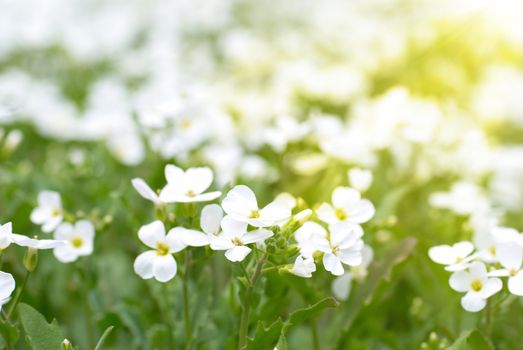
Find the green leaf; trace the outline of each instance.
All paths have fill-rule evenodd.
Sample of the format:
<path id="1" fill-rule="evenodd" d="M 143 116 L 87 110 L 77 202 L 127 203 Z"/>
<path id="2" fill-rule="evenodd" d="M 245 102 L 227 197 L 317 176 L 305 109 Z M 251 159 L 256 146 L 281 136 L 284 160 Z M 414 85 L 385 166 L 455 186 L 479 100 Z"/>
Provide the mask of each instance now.
<path id="1" fill-rule="evenodd" d="M 333 325 L 340 325 L 336 327 L 331 327 L 331 339 L 338 339 L 331 344 L 337 344 L 337 349 L 343 349 L 343 342 L 347 339 L 351 325 L 363 306 L 370 304 L 375 291 L 379 284 L 384 280 L 389 280 L 393 267 L 402 262 L 412 253 L 417 243 L 415 238 L 411 237 L 403 240 L 388 252 L 385 257 L 381 262 L 375 262 L 370 266 L 367 280 L 363 283 L 349 303 L 346 309 L 338 313 L 338 319 L 332 322 Z"/>
<path id="2" fill-rule="evenodd" d="M 276 346 L 276 348 L 279 350 L 288 350 L 288 347 L 285 335 L 283 334 L 282 333 Z"/>
<path id="3" fill-rule="evenodd" d="M 291 327 L 305 322 L 317 316 L 327 308 L 337 307 L 338 303 L 334 298 L 329 297 L 319 301 L 316 303 L 305 308 L 299 309 L 290 314 L 287 321 L 283 323 L 280 318 L 269 327 L 265 328 L 264 324 L 260 321 L 255 331 L 254 338 L 249 339 L 246 349 L 250 350 L 257 349 L 272 349 L 277 342 L 279 344 L 285 341 L 284 337 L 286 333 Z"/>
<path id="4" fill-rule="evenodd" d="M 7 339 L 9 339 L 10 344 L 16 344 L 17 341 L 19 337 L 19 331 L 17 327 L 9 322 L 5 321 L 7 322 L 1 322 L 0 325 L 0 333 L 2 337 L 2 339 L 0 339 L 0 347 L 6 347 Z"/>
<path id="5" fill-rule="evenodd" d="M 104 332 L 97 343 L 97 344 L 94 350 L 98 350 L 102 349 L 102 346 L 105 340 L 109 335 L 114 328 L 114 326 L 109 326 Z"/>
<path id="6" fill-rule="evenodd" d="M 285 324 L 284 329 L 285 331 L 292 326 L 300 324 L 318 316 L 327 308 L 332 308 L 337 307 L 339 303 L 332 297 L 327 298 L 323 299 L 316 303 L 305 308 L 297 310 L 289 315 L 289 319 Z"/>
<path id="7" fill-rule="evenodd" d="M 491 343 L 477 330 L 470 330 L 472 331 L 467 331 L 461 334 L 455 342 L 445 349 L 449 350 L 493 350 L 495 349 Z"/>
<path id="8" fill-rule="evenodd" d="M 247 344 L 244 350 L 262 350 L 273 349 L 275 345 L 278 341 L 281 335 L 284 324 L 280 318 L 277 321 L 273 323 L 266 329 L 263 322 L 259 321 L 256 329 L 253 338 L 249 339 Z"/>
<path id="9" fill-rule="evenodd" d="M 29 346 L 34 350 L 59 350 L 64 339 L 64 337 L 60 328 L 55 321 L 48 323 L 43 315 L 29 305 L 22 303 L 18 304 L 18 312 L 20 316 L 20 320 L 26 336 L 26 340 Z"/>

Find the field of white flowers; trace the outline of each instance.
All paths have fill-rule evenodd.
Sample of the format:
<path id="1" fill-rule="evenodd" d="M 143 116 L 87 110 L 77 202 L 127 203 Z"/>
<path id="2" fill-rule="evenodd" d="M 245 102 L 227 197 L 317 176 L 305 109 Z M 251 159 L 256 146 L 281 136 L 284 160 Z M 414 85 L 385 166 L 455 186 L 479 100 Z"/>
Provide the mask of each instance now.
<path id="1" fill-rule="evenodd" d="M 517 0 L 257 0 L 0 0 L 0 348 L 46 350 L 158 349 L 319 350 L 437 350 L 521 350 L 523 304 L 523 2 Z"/>

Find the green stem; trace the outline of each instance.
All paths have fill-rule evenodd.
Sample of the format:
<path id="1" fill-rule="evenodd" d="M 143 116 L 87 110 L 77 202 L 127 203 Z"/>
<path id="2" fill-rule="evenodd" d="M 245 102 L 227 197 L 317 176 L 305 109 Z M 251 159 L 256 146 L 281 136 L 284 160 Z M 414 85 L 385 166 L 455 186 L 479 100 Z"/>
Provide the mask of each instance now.
<path id="1" fill-rule="evenodd" d="M 190 269 L 191 259 L 191 253 L 189 250 L 186 252 L 185 263 L 185 269 L 183 277 L 183 293 L 184 313 L 185 329 L 185 333 L 186 349 L 190 349 L 192 342 L 192 334 L 190 316 L 189 300 L 188 281 Z"/>
<path id="2" fill-rule="evenodd" d="M 321 346 L 318 332 L 317 328 L 317 324 L 315 320 L 311 320 L 309 323 L 311 330 L 313 342 L 314 350 L 320 350 L 322 349 Z"/>
<path id="3" fill-rule="evenodd" d="M 267 255 L 264 255 L 258 262 L 255 269 L 254 273 L 248 284 L 245 295 L 245 298 L 243 302 L 241 315 L 240 322 L 239 334 L 238 349 L 241 350 L 246 346 L 247 340 L 249 321 L 250 313 L 252 298 L 253 288 L 261 274 L 263 266 L 265 262 Z"/>
<path id="4" fill-rule="evenodd" d="M 16 294 L 14 300 L 9 309 L 6 316 L 6 321 L 7 323 L 10 319 L 19 302 L 26 285 L 31 272 L 27 270 L 21 285 Z"/>

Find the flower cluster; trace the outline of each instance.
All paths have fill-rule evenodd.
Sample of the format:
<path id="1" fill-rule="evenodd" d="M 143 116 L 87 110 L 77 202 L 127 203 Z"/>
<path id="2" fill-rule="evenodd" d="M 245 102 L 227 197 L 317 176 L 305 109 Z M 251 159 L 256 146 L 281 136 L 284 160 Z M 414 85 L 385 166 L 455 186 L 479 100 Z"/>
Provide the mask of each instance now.
<path id="1" fill-rule="evenodd" d="M 79 220 L 75 222 L 68 222 L 64 220 L 66 216 L 70 217 L 63 208 L 61 198 L 59 193 L 51 191 L 41 191 L 38 196 L 38 205 L 31 213 L 30 219 L 34 223 L 40 225 L 44 233 L 53 233 L 54 239 L 65 243 L 55 247 L 53 253 L 58 260 L 64 263 L 72 262 L 76 260 L 81 256 L 85 256 L 90 255 L 93 251 L 95 232 L 94 224 L 88 220 Z"/>
<path id="2" fill-rule="evenodd" d="M 312 214 L 311 209 L 304 209 L 292 215 L 293 211 L 296 207 L 296 200 L 292 195 L 285 193 L 281 194 L 272 202 L 264 206 L 260 206 L 254 192 L 246 185 L 237 185 L 226 194 L 220 204 L 207 204 L 201 211 L 198 228 L 194 225 L 187 227 L 168 220 L 169 228 L 168 232 L 163 221 L 157 220 L 140 228 L 138 234 L 140 240 L 151 249 L 139 255 L 136 259 L 134 265 L 135 272 L 144 279 L 154 278 L 161 282 L 167 282 L 175 276 L 177 271 L 177 264 L 173 254 L 180 252 L 188 247 L 200 247 L 209 246 L 212 251 L 224 251 L 225 258 L 232 262 L 241 262 L 251 253 L 252 249 L 267 249 L 266 240 L 275 236 L 285 242 L 283 249 L 292 257 L 295 245 L 300 253 L 293 259 L 294 264 L 282 267 L 293 274 L 303 277 L 311 277 L 316 268 L 315 259 L 320 256 L 325 269 L 337 277 L 343 275 L 345 270 L 343 265 L 354 267 L 362 265 L 363 259 L 364 244 L 362 239 L 363 231 L 361 224 L 371 219 L 374 214 L 374 207 L 370 201 L 363 199 L 357 190 L 347 187 L 337 187 L 332 194 L 332 204 L 324 203 L 315 211 L 319 222 L 309 220 Z M 213 174 L 209 168 L 190 168 L 185 171 L 173 165 L 167 165 L 165 169 L 166 186 L 157 192 L 153 191 L 142 179 L 136 178 L 131 182 L 141 196 L 153 202 L 160 211 L 166 210 L 166 203 L 178 203 L 187 207 L 197 202 L 209 202 L 221 196 L 220 191 L 206 192 L 213 182 Z"/>
<path id="3" fill-rule="evenodd" d="M 458 292 L 466 294 L 461 298 L 461 304 L 465 310 L 472 312 L 480 311 L 485 307 L 488 298 L 501 291 L 503 284 L 499 277 L 507 277 L 507 290 L 514 295 L 523 296 L 523 273 L 521 269 L 523 265 L 523 235 L 514 229 L 493 225 L 482 237 L 476 236 L 474 242 L 462 241 L 452 245 L 441 245 L 430 248 L 429 257 L 436 263 L 445 265 L 445 270 L 452 272 L 449 282 L 451 288 Z"/>

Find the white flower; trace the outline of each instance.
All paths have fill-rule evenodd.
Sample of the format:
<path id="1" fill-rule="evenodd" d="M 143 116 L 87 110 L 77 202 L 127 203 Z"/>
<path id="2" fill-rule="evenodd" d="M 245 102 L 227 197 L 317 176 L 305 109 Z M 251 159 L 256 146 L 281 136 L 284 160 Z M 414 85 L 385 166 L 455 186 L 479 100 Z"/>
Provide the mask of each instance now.
<path id="1" fill-rule="evenodd" d="M 367 269 L 371 262 L 373 258 L 373 251 L 371 247 L 367 245 L 365 245 L 362 251 L 362 261 L 361 265 L 352 267 L 350 271 L 345 272 L 342 276 L 335 278 L 331 286 L 332 291 L 335 297 L 340 300 L 346 300 L 350 293 L 352 286 L 352 280 L 361 280 L 367 276 Z"/>
<path id="2" fill-rule="evenodd" d="M 361 192 L 365 192 L 371 185 L 373 180 L 373 176 L 371 171 L 364 169 L 359 168 L 351 168 L 348 172 L 348 176 L 350 185 L 357 190 Z"/>
<path id="3" fill-rule="evenodd" d="M 374 216 L 375 209 L 372 203 L 365 199 L 361 199 L 360 193 L 354 189 L 346 187 L 338 187 L 333 191 L 332 198 L 332 204 L 324 203 L 318 208 L 317 213 L 319 219 L 329 224 L 332 224 L 338 222 L 345 222 L 359 224 L 366 222 Z"/>
<path id="4" fill-rule="evenodd" d="M 312 273 L 316 271 L 316 266 L 312 257 L 305 257 L 301 255 L 299 255 L 296 259 L 294 264 L 292 268 L 288 271 L 297 276 L 301 277 L 308 278 L 312 277 Z"/>
<path id="5" fill-rule="evenodd" d="M 182 228 L 178 228 L 179 232 L 179 237 L 186 245 L 190 246 L 199 247 L 208 245 L 212 236 L 216 236 L 220 231 L 220 226 L 223 215 L 223 211 L 219 205 L 215 204 L 210 204 L 203 208 L 200 219 L 200 226 L 204 233 L 196 230 Z"/>
<path id="6" fill-rule="evenodd" d="M 480 187 L 474 184 L 466 182 L 458 182 L 453 184 L 449 192 L 434 192 L 429 198 L 429 203 L 436 208 L 445 208 L 450 210 L 459 215 L 469 215 L 482 208 L 488 206 L 488 202 Z"/>
<path id="7" fill-rule="evenodd" d="M 94 225 L 90 221 L 84 220 L 79 220 L 74 225 L 70 223 L 62 223 L 56 230 L 54 234 L 54 239 L 65 241 L 67 244 L 54 248 L 53 252 L 55 256 L 60 262 L 67 263 L 77 260 L 79 256 L 86 256 L 91 254 L 93 250 L 93 244 L 95 233 Z"/>
<path id="8" fill-rule="evenodd" d="M 38 196 L 38 206 L 31 213 L 30 219 L 34 224 L 42 225 L 42 231 L 48 233 L 54 231 L 63 220 L 63 213 L 61 199 L 59 193 L 51 191 L 41 191 Z"/>
<path id="9" fill-rule="evenodd" d="M 275 201 L 269 204 L 262 209 L 259 209 L 255 194 L 251 189 L 243 185 L 236 186 L 230 191 L 222 202 L 222 206 L 225 212 L 235 220 L 241 222 L 257 227 L 266 227 L 275 225 L 288 219 L 291 215 L 291 211 L 287 203 L 281 200 Z"/>
<path id="10" fill-rule="evenodd" d="M 247 223 L 234 220 L 231 216 L 225 216 L 221 223 L 222 233 L 216 236 L 212 236 L 210 240 L 212 250 L 226 250 L 225 255 L 227 259 L 233 262 L 242 261 L 250 252 L 252 249 L 246 246 L 249 244 L 262 242 L 273 235 L 273 232 L 265 229 L 258 229 L 253 231 L 247 232 Z"/>
<path id="11" fill-rule="evenodd" d="M 178 202 L 186 203 L 191 202 L 203 202 L 213 200 L 221 196 L 221 192 L 219 191 L 204 193 L 210 186 L 213 181 L 213 173 L 208 167 L 190 168 L 185 171 L 173 165 L 167 165 L 165 169 L 165 176 L 167 180 L 167 184 L 160 193 L 160 200 L 167 203 Z"/>
<path id="12" fill-rule="evenodd" d="M 500 263 L 504 268 L 504 269 L 493 271 L 489 273 L 489 276 L 504 277 L 508 276 L 508 288 L 511 293 L 516 295 L 523 296 L 523 272 L 522 268 L 523 260 L 523 247 L 515 243 L 501 243 L 496 248 L 496 254 Z"/>
<path id="13" fill-rule="evenodd" d="M 1 311 L 2 306 L 8 302 L 13 291 L 14 291 L 15 287 L 15 281 L 12 275 L 8 273 L 1 271 L 0 272 L 0 309 Z"/>
<path id="14" fill-rule="evenodd" d="M 326 270 L 330 272 L 334 275 L 339 276 L 344 273 L 344 269 L 342 263 L 351 266 L 359 266 L 362 262 L 362 251 L 364 244 L 361 238 L 363 235 L 363 229 L 358 225 L 351 224 L 344 222 L 339 222 L 329 226 L 328 247 L 324 244 L 319 248 L 324 252 L 323 259 L 323 264 Z"/>
<path id="15" fill-rule="evenodd" d="M 479 258 L 486 263 L 494 263 L 498 261 L 497 246 L 504 243 L 522 244 L 523 242 L 522 237 L 516 229 L 497 226 L 493 226 L 488 231 L 477 234 L 474 237 L 474 242 L 479 253 Z"/>
<path id="16" fill-rule="evenodd" d="M 151 188 L 143 179 L 139 178 L 136 178 L 132 179 L 132 184 L 136 191 L 144 198 L 148 200 L 153 202 L 156 206 L 162 203 L 160 199 L 158 194 L 154 191 Z"/>
<path id="17" fill-rule="evenodd" d="M 471 260 L 473 260 L 477 255 L 475 254 L 471 255 L 474 249 L 473 243 L 466 241 L 462 241 L 451 246 L 447 245 L 441 245 L 430 248 L 428 253 L 430 258 L 435 262 L 439 264 L 448 265 L 444 268 L 448 271 L 455 271 L 462 270 L 468 267 Z"/>
<path id="18" fill-rule="evenodd" d="M 464 309 L 470 312 L 476 312 L 482 310 L 486 304 L 486 299 L 500 291 L 502 287 L 502 281 L 498 278 L 489 278 L 484 264 L 480 262 L 473 262 L 467 270 L 457 271 L 452 274 L 449 281 L 451 288 L 459 292 L 466 292 L 465 296 L 462 297 L 461 304 Z"/>
<path id="19" fill-rule="evenodd" d="M 166 235 L 164 225 L 161 221 L 157 220 L 149 224 L 142 226 L 139 230 L 138 235 L 140 240 L 147 246 L 153 249 L 142 253 L 134 260 L 134 270 L 141 278 L 146 279 L 154 278 L 160 282 L 166 282 L 175 277 L 177 270 L 177 264 L 172 254 L 180 251 L 186 248 L 186 244 L 182 242 L 178 236 L 181 228 L 173 228 Z"/>
<path id="20" fill-rule="evenodd" d="M 327 232 L 325 228 L 319 224 L 314 222 L 309 221 L 303 224 L 299 229 L 294 232 L 294 237 L 297 243 L 300 250 L 300 254 L 305 257 L 310 257 L 318 250 L 322 251 L 328 248 L 327 236 Z"/>
<path id="21" fill-rule="evenodd" d="M 13 223 L 9 222 L 5 224 L 0 226 L 0 249 L 3 250 L 7 248 L 12 242 L 20 246 L 33 248 L 38 249 L 49 249 L 59 247 L 65 245 L 65 241 L 55 240 L 51 240 L 47 239 L 43 240 L 34 239 L 23 235 L 17 234 L 12 232 L 12 224 Z"/>

